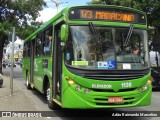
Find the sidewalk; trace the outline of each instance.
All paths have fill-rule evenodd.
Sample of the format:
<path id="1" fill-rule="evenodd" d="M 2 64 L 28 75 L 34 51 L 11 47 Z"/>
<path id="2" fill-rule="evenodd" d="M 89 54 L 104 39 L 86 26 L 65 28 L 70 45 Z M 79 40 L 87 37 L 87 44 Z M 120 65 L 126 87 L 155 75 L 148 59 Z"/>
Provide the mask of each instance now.
<path id="1" fill-rule="evenodd" d="M 26 111 L 33 111 L 37 112 L 39 111 L 35 106 L 25 94 L 18 86 L 14 81 L 13 84 L 14 88 L 13 90 L 13 94 L 14 95 L 10 96 L 11 91 L 10 88 L 10 78 L 6 76 L 3 76 L 3 84 L 1 88 L 0 89 L 0 112 L 1 112 L 0 114 L 2 114 L 3 111 L 23 111 L 21 112 Z M 17 117 L 13 118 L 4 117 L 0 118 L 0 119 L 7 120 L 11 119 L 14 120 L 12 119 L 19 120 L 23 120 L 28 118 L 19 118 Z M 31 118 L 34 120 L 42 120 L 46 118 L 44 118 Z M 31 119 L 30 117 L 29 119 Z M 1 116 L 3 115 L 0 115 Z"/>

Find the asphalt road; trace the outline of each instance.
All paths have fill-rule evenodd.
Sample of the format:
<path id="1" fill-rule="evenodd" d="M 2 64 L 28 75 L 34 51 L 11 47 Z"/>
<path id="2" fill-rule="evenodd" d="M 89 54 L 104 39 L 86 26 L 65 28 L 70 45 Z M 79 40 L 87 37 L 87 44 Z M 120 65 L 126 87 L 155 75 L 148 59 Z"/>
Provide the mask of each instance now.
<path id="1" fill-rule="evenodd" d="M 59 120 L 60 119 L 67 120 L 71 119 L 75 120 L 94 119 L 98 119 L 98 120 L 102 119 L 106 119 L 106 114 L 111 112 L 113 113 L 117 113 L 122 112 L 127 113 L 130 111 L 146 111 L 150 112 L 155 111 L 159 111 L 159 116 L 160 114 L 160 91 L 153 91 L 152 96 L 152 102 L 150 106 L 138 107 L 123 108 L 113 109 L 95 110 L 67 110 L 65 109 L 61 110 L 57 110 L 53 111 L 54 113 L 57 117 L 53 119 L 55 120 Z M 52 111 L 52 110 L 49 109 L 45 98 L 43 94 L 42 94 L 36 90 L 27 90 L 25 81 L 22 77 L 22 68 L 21 70 L 20 66 L 16 66 L 16 68 L 14 68 L 14 81 L 12 82 L 18 82 L 15 84 L 19 84 L 20 89 L 27 94 L 30 99 L 34 102 L 39 111 Z M 160 119 L 160 118 L 156 117 L 116 117 L 116 119 L 120 119 L 135 120 L 156 120 Z M 10 68 L 8 67 L 4 69 L 3 70 L 3 74 L 9 76 L 10 74 Z M 48 119 L 52 119 L 53 118 L 48 117 Z M 115 118 L 114 116 L 113 120 Z M 111 117 L 110 119 L 112 119 Z M 66 116 L 68 117 L 65 117 Z"/>

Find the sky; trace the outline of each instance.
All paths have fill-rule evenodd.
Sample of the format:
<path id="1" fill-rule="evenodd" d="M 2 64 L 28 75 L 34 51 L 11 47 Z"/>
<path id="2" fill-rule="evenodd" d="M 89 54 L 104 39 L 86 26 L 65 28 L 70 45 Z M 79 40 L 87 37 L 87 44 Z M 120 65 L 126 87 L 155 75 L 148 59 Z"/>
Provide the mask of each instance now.
<path id="1" fill-rule="evenodd" d="M 52 2 L 52 0 L 44 0 L 47 4 L 47 8 L 44 8 L 43 11 L 40 11 L 40 17 L 37 18 L 37 21 L 41 22 L 45 22 L 52 18 L 57 12 L 57 7 L 56 7 L 54 2 Z M 59 3 L 63 3 L 59 5 L 61 6 L 58 7 L 58 11 L 60 11 L 64 8 L 68 6 L 84 5 L 86 5 L 87 2 L 91 2 L 91 0 L 53 0 L 55 1 Z"/>

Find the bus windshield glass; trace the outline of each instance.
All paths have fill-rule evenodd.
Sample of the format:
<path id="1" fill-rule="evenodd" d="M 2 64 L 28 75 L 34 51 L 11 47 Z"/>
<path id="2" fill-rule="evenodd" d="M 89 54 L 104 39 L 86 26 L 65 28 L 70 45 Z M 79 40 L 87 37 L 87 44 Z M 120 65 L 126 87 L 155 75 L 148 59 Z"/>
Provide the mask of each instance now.
<path id="1" fill-rule="evenodd" d="M 66 44 L 66 49 L 65 58 L 66 64 L 72 67 L 74 67 L 84 69 L 97 69 L 110 70 L 137 69 L 144 69 L 148 67 L 149 67 L 149 63 L 147 51 L 148 48 L 143 44 L 148 41 L 147 40 L 147 31 L 145 30 L 137 29 L 128 27 L 124 28 L 114 27 L 104 27 L 89 25 L 87 26 L 70 26 L 70 35 L 69 39 Z"/>

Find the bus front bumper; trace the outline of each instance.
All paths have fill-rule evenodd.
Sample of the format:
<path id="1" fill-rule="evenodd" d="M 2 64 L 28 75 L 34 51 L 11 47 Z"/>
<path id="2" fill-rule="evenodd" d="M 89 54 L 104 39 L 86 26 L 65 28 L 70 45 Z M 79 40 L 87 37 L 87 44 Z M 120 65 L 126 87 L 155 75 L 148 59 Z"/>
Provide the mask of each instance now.
<path id="1" fill-rule="evenodd" d="M 62 98 L 62 108 L 78 108 L 82 109 L 99 108 L 117 108 L 128 107 L 139 106 L 143 106 L 150 105 L 151 103 L 151 97 L 152 89 L 151 85 L 150 85 L 147 90 L 140 93 L 137 89 L 133 91 L 119 92 L 97 92 L 91 91 L 89 92 L 91 93 L 87 94 L 74 90 L 70 87 L 69 87 L 65 90 L 63 95 Z M 116 97 L 114 96 L 119 96 L 123 98 L 123 103 L 108 103 L 108 97 Z"/>

